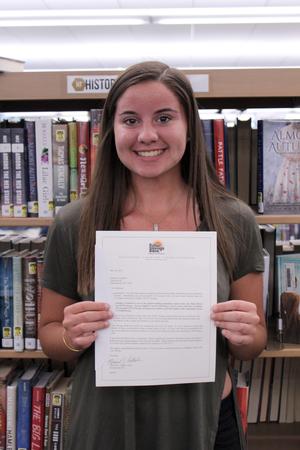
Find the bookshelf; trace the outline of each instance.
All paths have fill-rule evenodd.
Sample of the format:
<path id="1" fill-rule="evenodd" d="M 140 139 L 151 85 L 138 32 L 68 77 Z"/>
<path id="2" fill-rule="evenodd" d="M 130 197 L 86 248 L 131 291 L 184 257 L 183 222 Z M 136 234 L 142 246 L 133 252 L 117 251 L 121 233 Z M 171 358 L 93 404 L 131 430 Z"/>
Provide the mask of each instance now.
<path id="1" fill-rule="evenodd" d="M 211 108 L 222 109 L 230 108 L 239 109 L 253 108 L 300 107 L 300 68 L 284 68 L 240 69 L 217 69 L 185 70 L 186 75 L 207 76 L 208 90 L 201 92 L 196 90 L 196 95 L 199 108 L 207 109 Z M 0 118 L 2 113 L 8 112 L 51 111 L 84 111 L 103 106 L 106 96 L 106 92 L 70 92 L 68 85 L 68 77 L 84 78 L 89 77 L 100 79 L 111 76 L 119 75 L 120 71 L 97 70 L 98 71 L 79 71 L 0 73 Z M 287 448 L 291 449 L 298 448 L 300 443 L 299 424 L 271 424 L 262 424 L 250 425 L 248 434 L 249 450 L 255 449 L 268 450 L 274 446 L 279 449 Z M 0 227 L 35 226 L 49 226 L 53 219 L 29 218 L 6 218 L 0 217 Z M 264 358 L 283 357 L 300 357 L 300 346 L 286 345 L 281 348 L 275 345 L 263 351 L 260 357 Z M 300 223 L 300 215 L 257 215 L 257 223 L 262 224 L 274 223 L 289 224 L 295 224 Z M 17 353 L 10 350 L 0 350 L 0 358 L 47 358 L 41 351 Z"/>

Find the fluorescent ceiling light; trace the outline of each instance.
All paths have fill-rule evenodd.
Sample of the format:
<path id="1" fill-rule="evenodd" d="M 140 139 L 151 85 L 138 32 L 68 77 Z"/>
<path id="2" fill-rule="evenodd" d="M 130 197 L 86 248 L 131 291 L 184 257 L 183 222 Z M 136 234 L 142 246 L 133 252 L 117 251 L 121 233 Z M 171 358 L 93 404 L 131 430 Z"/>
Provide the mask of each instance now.
<path id="1" fill-rule="evenodd" d="M 19 26 L 23 27 L 66 26 L 87 26 L 110 25 L 131 25 L 154 24 L 166 24 L 170 25 L 185 24 L 234 24 L 257 23 L 300 23 L 300 7 L 273 7 L 268 6 L 264 7 L 232 7 L 198 8 L 175 8 L 125 9 L 121 8 L 117 9 L 57 10 L 31 10 L 1 11 L 0 23 L 0 27 L 15 27 Z"/>

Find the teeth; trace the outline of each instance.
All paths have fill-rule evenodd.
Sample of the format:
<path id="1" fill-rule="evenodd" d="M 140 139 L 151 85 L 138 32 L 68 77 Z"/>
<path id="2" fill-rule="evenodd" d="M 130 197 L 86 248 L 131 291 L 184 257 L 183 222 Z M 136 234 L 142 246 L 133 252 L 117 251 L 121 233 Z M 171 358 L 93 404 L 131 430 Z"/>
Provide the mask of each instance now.
<path id="1" fill-rule="evenodd" d="M 137 152 L 139 156 L 146 157 L 153 157 L 161 155 L 163 152 L 163 150 L 152 150 L 150 151 L 141 151 Z"/>

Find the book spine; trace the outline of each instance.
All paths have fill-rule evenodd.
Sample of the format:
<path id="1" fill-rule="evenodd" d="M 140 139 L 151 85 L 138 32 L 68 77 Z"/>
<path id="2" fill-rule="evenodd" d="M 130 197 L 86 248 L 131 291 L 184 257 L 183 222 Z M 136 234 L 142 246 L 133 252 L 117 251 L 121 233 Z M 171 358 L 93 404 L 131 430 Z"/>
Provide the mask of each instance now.
<path id="1" fill-rule="evenodd" d="M 17 450 L 30 450 L 31 424 L 31 408 L 32 392 L 31 381 L 19 379 L 18 385 L 17 396 Z"/>
<path id="2" fill-rule="evenodd" d="M 2 338 L 2 348 L 13 348 L 13 279 L 12 260 L 12 256 L 2 256 L 1 260 L 2 264 L 2 284 L 3 296 L 1 300 L 1 316 Z"/>
<path id="3" fill-rule="evenodd" d="M 42 450 L 43 446 L 44 436 L 44 423 L 45 401 L 45 388 L 41 387 L 33 386 L 32 391 L 32 406 L 31 429 L 31 450 Z"/>
<path id="4" fill-rule="evenodd" d="M 60 207 L 64 206 L 69 200 L 69 173 L 68 150 L 68 125 L 65 123 L 56 123 L 52 125 L 52 140 L 53 144 L 52 148 L 53 152 L 53 192 L 55 208 L 55 213 L 57 213 Z"/>
<path id="5" fill-rule="evenodd" d="M 257 212 L 263 214 L 264 212 L 264 203 L 263 192 L 264 188 L 263 177 L 263 122 L 262 120 L 258 120 L 257 125 Z"/>
<path id="6" fill-rule="evenodd" d="M 43 252 L 40 252 L 37 258 L 37 302 L 36 300 L 37 306 L 37 330 L 39 330 L 40 319 L 41 311 L 42 288 L 42 278 L 44 266 L 44 261 Z M 42 348 L 40 343 L 39 334 L 37 337 L 37 349 L 41 350 Z"/>
<path id="7" fill-rule="evenodd" d="M 28 184 L 28 203 L 28 216 L 33 217 L 38 216 L 38 199 L 37 184 L 36 161 L 36 149 L 35 126 L 35 122 L 33 121 L 25 120 L 25 139 L 27 143 L 27 162 Z"/>
<path id="8" fill-rule="evenodd" d="M 90 176 L 92 177 L 93 172 L 95 165 L 96 157 L 99 146 L 100 140 L 101 125 L 102 111 L 101 109 L 91 109 L 90 112 Z"/>
<path id="9" fill-rule="evenodd" d="M 62 450 L 62 436 L 63 432 L 62 429 L 63 423 L 62 419 L 63 415 L 63 407 L 64 397 L 62 393 L 56 392 L 51 393 L 51 410 L 50 427 L 49 446 L 49 450 Z"/>
<path id="10" fill-rule="evenodd" d="M 14 217 L 27 217 L 28 213 L 27 208 L 27 181 L 26 162 L 26 158 L 24 140 L 24 128 L 11 128 L 12 150 L 12 157 L 13 179 L 13 195 L 14 213 Z"/>
<path id="11" fill-rule="evenodd" d="M 68 122 L 69 138 L 69 173 L 70 177 L 69 184 L 70 194 L 69 192 L 70 201 L 78 200 L 78 179 L 77 156 L 77 126 L 76 122 Z"/>
<path id="12" fill-rule="evenodd" d="M 0 381 L 0 450 L 5 450 L 6 440 L 6 382 L 4 381 Z"/>
<path id="13" fill-rule="evenodd" d="M 213 119 L 214 137 L 215 166 L 218 178 L 221 184 L 225 185 L 226 180 L 225 171 L 225 157 L 224 134 L 224 119 Z"/>
<path id="14" fill-rule="evenodd" d="M 37 259 L 35 255 L 31 255 L 29 256 L 25 256 L 22 261 L 23 271 L 23 292 L 24 314 L 24 332 L 25 350 L 36 350 L 37 326 Z"/>
<path id="15" fill-rule="evenodd" d="M 36 120 L 35 124 L 36 128 L 36 156 L 37 178 L 38 202 L 39 217 L 53 217 L 54 210 L 53 191 L 53 178 L 52 155 L 52 122 L 50 118 L 42 118 Z"/>
<path id="16" fill-rule="evenodd" d="M 7 409 L 6 432 L 6 450 L 16 450 L 16 427 L 17 405 L 17 385 L 7 385 Z"/>
<path id="17" fill-rule="evenodd" d="M 12 164 L 11 141 L 11 134 L 9 128 L 0 128 L 0 191 L 1 211 L 1 215 L 5 217 L 13 217 L 13 206 L 12 183 Z"/>
<path id="18" fill-rule="evenodd" d="M 13 256 L 13 336 L 14 350 L 17 352 L 22 352 L 24 349 L 23 310 L 23 306 L 22 283 L 22 261 L 20 256 Z"/>
<path id="19" fill-rule="evenodd" d="M 81 198 L 85 196 L 87 192 L 89 183 L 89 122 L 77 122 L 77 139 L 78 151 L 77 156 L 78 154 L 78 197 Z"/>
<path id="20" fill-rule="evenodd" d="M 45 400 L 44 422 L 44 437 L 43 448 L 44 450 L 48 450 L 49 439 L 50 423 L 50 417 L 51 397 L 51 393 L 50 389 L 46 387 Z"/>

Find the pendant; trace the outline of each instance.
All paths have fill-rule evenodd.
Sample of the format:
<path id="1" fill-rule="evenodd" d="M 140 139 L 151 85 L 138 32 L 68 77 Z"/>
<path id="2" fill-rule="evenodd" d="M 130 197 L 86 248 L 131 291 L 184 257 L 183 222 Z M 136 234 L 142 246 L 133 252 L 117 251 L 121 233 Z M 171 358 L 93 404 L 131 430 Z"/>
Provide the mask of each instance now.
<path id="1" fill-rule="evenodd" d="M 153 225 L 153 231 L 159 231 L 159 224 L 155 223 Z"/>

